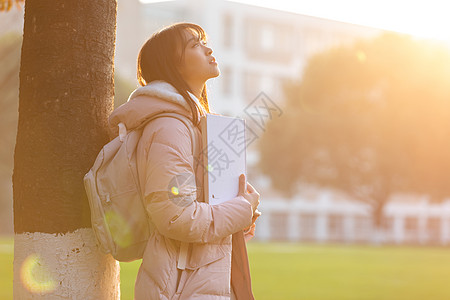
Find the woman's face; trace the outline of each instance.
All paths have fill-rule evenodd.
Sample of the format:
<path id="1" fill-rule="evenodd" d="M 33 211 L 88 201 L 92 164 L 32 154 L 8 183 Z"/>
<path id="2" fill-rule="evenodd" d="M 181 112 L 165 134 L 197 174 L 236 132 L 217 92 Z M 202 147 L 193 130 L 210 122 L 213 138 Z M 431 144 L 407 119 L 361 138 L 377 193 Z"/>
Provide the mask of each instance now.
<path id="1" fill-rule="evenodd" d="M 201 41 L 198 36 L 190 31 L 186 30 L 185 32 L 186 38 L 188 42 L 184 50 L 184 53 L 179 70 L 184 79 L 187 83 L 204 84 L 209 79 L 219 76 L 220 72 L 217 63 L 212 55 L 212 49 L 206 45 L 206 41 Z"/>

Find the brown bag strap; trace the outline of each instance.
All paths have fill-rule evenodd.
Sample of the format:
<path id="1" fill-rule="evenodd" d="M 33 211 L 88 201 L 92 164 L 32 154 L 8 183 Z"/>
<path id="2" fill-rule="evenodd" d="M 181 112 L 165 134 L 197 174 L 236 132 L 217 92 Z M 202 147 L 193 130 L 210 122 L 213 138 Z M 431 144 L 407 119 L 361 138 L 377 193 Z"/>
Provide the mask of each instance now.
<path id="1" fill-rule="evenodd" d="M 240 231 L 232 235 L 232 252 L 231 275 L 231 285 L 233 289 L 236 296 L 237 300 L 254 300 L 251 285 L 250 271 L 247 250 L 245 241 L 243 231 Z"/>

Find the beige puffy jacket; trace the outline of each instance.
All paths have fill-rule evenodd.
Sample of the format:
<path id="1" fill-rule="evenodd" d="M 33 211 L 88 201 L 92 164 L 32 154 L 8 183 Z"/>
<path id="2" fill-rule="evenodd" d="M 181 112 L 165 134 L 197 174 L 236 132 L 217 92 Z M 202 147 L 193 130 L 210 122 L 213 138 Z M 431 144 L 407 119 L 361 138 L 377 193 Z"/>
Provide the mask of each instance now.
<path id="1" fill-rule="evenodd" d="M 242 195 L 222 204 L 213 206 L 203 202 L 203 168 L 200 163 L 194 171 L 195 160 L 191 150 L 191 138 L 188 128 L 179 120 L 168 117 L 161 117 L 150 122 L 145 127 L 137 149 L 137 158 L 139 178 L 145 197 L 145 205 L 153 227 L 135 283 L 135 299 L 230 299 L 232 289 L 237 299 L 252 299 L 246 249 L 243 241 L 242 230 L 252 224 L 252 206 Z M 111 130 L 116 131 L 118 123 L 123 122 L 129 130 L 136 127 L 146 118 L 162 112 L 174 112 L 185 115 L 192 120 L 190 109 L 185 99 L 168 83 L 161 81 L 153 81 L 144 87 L 140 87 L 131 94 L 128 102 L 116 109 L 109 118 Z M 188 244 L 185 270 L 177 269 L 181 242 Z M 171 189 L 175 182 L 179 189 L 175 191 Z M 200 143 L 199 152 L 204 147 Z"/>

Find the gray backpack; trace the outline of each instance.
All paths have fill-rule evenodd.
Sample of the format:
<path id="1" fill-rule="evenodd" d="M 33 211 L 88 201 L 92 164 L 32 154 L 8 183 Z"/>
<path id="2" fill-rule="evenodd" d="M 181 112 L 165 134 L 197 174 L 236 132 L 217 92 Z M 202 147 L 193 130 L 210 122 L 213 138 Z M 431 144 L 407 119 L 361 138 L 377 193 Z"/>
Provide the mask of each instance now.
<path id="1" fill-rule="evenodd" d="M 127 262 L 142 258 L 150 233 L 149 221 L 143 202 L 143 196 L 141 191 L 137 172 L 136 157 L 136 149 L 144 127 L 147 123 L 156 118 L 165 116 L 177 118 L 185 124 L 191 133 L 193 156 L 197 151 L 197 133 L 191 120 L 182 115 L 174 113 L 161 113 L 146 120 L 138 127 L 128 132 L 123 124 L 119 124 L 119 136 L 105 145 L 99 153 L 92 167 L 84 177 L 84 184 L 90 206 L 92 227 L 101 250 L 105 253 L 110 253 L 116 260 Z"/>

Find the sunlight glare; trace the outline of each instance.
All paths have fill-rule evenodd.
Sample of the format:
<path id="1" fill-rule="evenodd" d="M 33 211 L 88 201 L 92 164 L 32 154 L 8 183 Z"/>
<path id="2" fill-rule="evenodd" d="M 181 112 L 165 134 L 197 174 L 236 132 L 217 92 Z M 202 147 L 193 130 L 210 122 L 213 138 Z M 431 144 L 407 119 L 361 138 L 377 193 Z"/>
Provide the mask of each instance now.
<path id="1" fill-rule="evenodd" d="M 285 11 L 355 24 L 413 35 L 421 38 L 436 39 L 450 43 L 450 19 L 447 12 L 448 1 L 439 0 L 430 0 L 426 1 L 422 0 L 413 1 L 399 0 L 394 1 L 388 0 L 367 1 L 349 0 L 336 1 L 332 0 L 301 1 L 281 0 L 236 0 L 232 2 L 237 2 Z"/>
<path id="2" fill-rule="evenodd" d="M 172 194 L 174 195 L 178 195 L 179 193 L 179 191 L 177 187 L 175 186 L 174 185 L 171 189 Z"/>
<path id="3" fill-rule="evenodd" d="M 357 60 L 361 63 L 364 63 L 365 62 L 367 58 L 365 52 L 361 50 L 358 50 L 356 53 Z"/>
<path id="4" fill-rule="evenodd" d="M 124 218 L 114 211 L 110 209 L 110 211 L 105 212 L 105 221 L 108 226 L 114 240 L 119 246 L 124 248 L 130 245 L 133 241 L 133 237 L 130 226 Z"/>
<path id="5" fill-rule="evenodd" d="M 23 285 L 32 293 L 45 294 L 54 291 L 56 287 L 56 283 L 50 274 L 42 260 L 37 254 L 30 254 L 24 261 L 21 268 L 20 274 Z"/>

